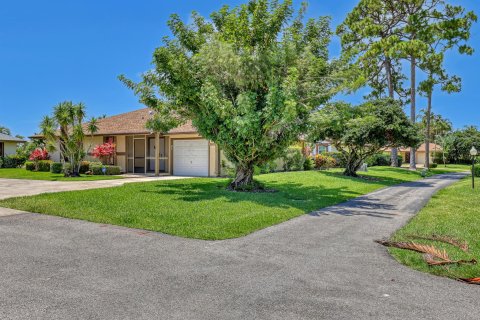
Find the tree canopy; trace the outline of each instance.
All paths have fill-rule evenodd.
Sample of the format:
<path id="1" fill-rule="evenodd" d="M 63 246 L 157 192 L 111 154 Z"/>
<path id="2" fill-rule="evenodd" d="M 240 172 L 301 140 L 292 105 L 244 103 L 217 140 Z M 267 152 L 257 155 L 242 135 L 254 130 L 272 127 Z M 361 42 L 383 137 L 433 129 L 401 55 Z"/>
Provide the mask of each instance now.
<path id="1" fill-rule="evenodd" d="M 335 147 L 342 155 L 346 161 L 345 175 L 354 176 L 366 158 L 375 154 L 383 149 L 397 146 L 416 147 L 420 142 L 420 138 L 415 127 L 405 115 L 400 104 L 392 99 L 379 99 L 366 102 L 358 106 L 353 106 L 343 102 L 329 104 L 319 111 L 312 117 L 310 139 L 315 140 L 330 139 Z"/>
<path id="2" fill-rule="evenodd" d="M 141 81 L 136 83 L 121 75 L 121 80 L 139 96 L 141 102 L 157 111 L 159 122 L 167 125 L 158 128 L 165 132 L 169 126 L 178 124 L 172 118 L 181 121 L 191 120 L 202 136 L 218 144 L 228 160 L 236 166 L 236 177 L 230 187 L 235 189 L 252 183 L 254 165 L 261 165 L 280 156 L 306 129 L 311 111 L 328 101 L 331 96 L 334 82 L 330 76 L 332 69 L 328 56 L 328 47 L 331 35 L 329 24 L 330 19 L 326 17 L 304 21 L 305 6 L 295 15 L 291 0 L 284 1 L 252 0 L 247 3 L 233 8 L 226 6 L 211 14 L 210 21 L 193 12 L 191 24 L 184 24 L 177 15 L 172 15 L 168 23 L 174 38 L 164 38 L 163 45 L 155 50 L 153 60 L 153 69 L 144 74 Z"/>

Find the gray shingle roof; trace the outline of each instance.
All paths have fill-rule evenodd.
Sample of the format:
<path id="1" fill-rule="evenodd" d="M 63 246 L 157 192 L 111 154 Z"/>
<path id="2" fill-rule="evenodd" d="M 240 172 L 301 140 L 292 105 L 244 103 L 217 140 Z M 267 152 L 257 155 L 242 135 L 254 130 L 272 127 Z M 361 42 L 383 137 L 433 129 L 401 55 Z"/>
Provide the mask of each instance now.
<path id="1" fill-rule="evenodd" d="M 0 134 L 0 141 L 18 142 L 19 143 L 26 142 L 25 140 L 15 137 L 1 133 Z"/>

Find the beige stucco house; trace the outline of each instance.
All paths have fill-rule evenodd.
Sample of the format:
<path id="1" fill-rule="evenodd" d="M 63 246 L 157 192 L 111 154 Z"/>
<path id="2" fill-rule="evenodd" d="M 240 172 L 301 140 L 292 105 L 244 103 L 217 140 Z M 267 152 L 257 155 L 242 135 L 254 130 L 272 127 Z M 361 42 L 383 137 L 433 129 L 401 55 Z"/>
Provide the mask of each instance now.
<path id="1" fill-rule="evenodd" d="M 219 176 L 221 172 L 220 164 L 221 154 L 217 145 L 201 137 L 190 121 L 159 136 L 157 142 L 156 135 L 145 128 L 147 120 L 152 117 L 151 110 L 146 108 L 109 117 L 98 120 L 98 130 L 93 136 L 87 135 L 83 144 L 88 155 L 86 160 L 97 160 L 91 156 L 91 152 L 95 146 L 107 142 L 113 142 L 116 146 L 116 154 L 114 158 L 114 164 L 120 167 L 122 172 L 126 173 L 143 174 L 155 173 L 156 165 L 159 172 L 165 174 L 184 176 Z M 57 152 L 51 155 L 53 161 L 60 161 L 60 156 Z"/>
<path id="2" fill-rule="evenodd" d="M 419 146 L 416 150 L 416 164 L 419 165 L 424 165 L 426 160 L 426 145 L 424 142 L 423 144 Z M 430 163 L 433 163 L 435 153 L 443 151 L 442 150 L 441 146 L 434 143 L 430 143 L 429 146 L 430 159 Z M 399 155 L 401 155 L 404 163 L 409 163 L 410 161 L 410 148 L 400 148 L 398 151 Z M 391 152 L 390 148 L 385 152 Z"/>
<path id="3" fill-rule="evenodd" d="M 15 154 L 18 145 L 17 144 L 27 142 L 22 139 L 1 133 L 0 134 L 0 157 L 3 157 L 8 155 Z"/>

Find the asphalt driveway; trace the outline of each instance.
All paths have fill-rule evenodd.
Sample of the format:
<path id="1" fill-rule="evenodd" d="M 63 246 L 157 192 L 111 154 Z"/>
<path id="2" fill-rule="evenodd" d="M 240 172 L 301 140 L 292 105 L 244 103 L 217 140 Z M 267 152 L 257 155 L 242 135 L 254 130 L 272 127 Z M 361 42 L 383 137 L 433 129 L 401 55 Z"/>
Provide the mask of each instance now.
<path id="1" fill-rule="evenodd" d="M 386 249 L 372 241 L 388 236 L 412 217 L 434 192 L 458 180 L 462 174 L 448 174 L 384 189 L 348 202 L 297 218 L 239 239 L 220 241 L 204 241 L 178 238 L 157 233 L 28 213 L 0 217 L 0 319 L 289 319 L 478 319 L 480 288 L 414 271 L 397 263 L 387 254 Z"/>

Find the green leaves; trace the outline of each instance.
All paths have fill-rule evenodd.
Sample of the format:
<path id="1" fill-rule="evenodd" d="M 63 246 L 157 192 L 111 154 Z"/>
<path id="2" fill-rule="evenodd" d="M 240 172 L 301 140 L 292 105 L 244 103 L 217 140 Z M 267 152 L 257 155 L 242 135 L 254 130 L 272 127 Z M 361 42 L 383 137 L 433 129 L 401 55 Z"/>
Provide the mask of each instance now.
<path id="1" fill-rule="evenodd" d="M 415 147 L 421 142 L 415 126 L 409 121 L 398 103 L 391 99 L 380 99 L 367 102 L 358 106 L 352 106 L 343 102 L 329 104 L 315 114 L 312 118 L 309 140 L 314 141 L 326 139 L 331 139 L 336 148 L 341 152 L 347 160 L 347 171 L 356 171 L 365 158 L 387 147 Z"/>
<path id="2" fill-rule="evenodd" d="M 194 13 L 192 17 L 193 23 L 186 25 L 174 14 L 169 22 L 174 39 L 165 39 L 163 45 L 154 51 L 153 68 L 145 74 L 141 82 L 135 83 L 121 76 L 121 80 L 139 96 L 140 101 L 164 116 L 172 114 L 183 120 L 190 119 L 197 128 L 200 134 L 218 144 L 228 159 L 239 167 L 246 168 L 264 163 L 276 158 L 306 130 L 310 112 L 329 100 L 336 82 L 331 76 L 333 68 L 328 59 L 328 47 L 331 35 L 328 18 L 322 17 L 303 22 L 304 6 L 295 17 L 291 0 L 284 1 L 252 0 L 247 3 L 233 8 L 225 6 L 220 10 L 211 14 L 211 22 Z"/>

